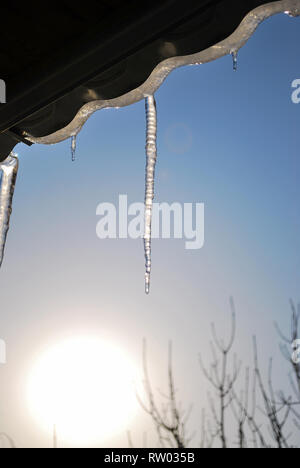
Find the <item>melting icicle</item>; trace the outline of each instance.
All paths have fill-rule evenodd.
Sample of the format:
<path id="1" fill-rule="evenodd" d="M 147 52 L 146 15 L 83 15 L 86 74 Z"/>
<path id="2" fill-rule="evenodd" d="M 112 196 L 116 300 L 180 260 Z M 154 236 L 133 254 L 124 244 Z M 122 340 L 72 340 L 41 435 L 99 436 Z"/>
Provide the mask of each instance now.
<path id="1" fill-rule="evenodd" d="M 154 96 L 150 96 L 145 99 L 147 129 L 146 134 L 146 172 L 145 203 L 145 220 L 144 241 L 145 259 L 146 263 L 145 284 L 145 291 L 148 295 L 150 291 L 151 260 L 151 245 L 152 223 L 152 217 L 154 193 L 155 168 L 157 157 L 157 119 L 156 104 Z"/>
<path id="2" fill-rule="evenodd" d="M 9 223 L 10 217 L 12 210 L 12 204 L 15 185 L 18 169 L 18 160 L 17 156 L 12 152 L 9 157 L 4 161 L 0 165 L 0 267 L 1 267 L 3 259 L 6 240 L 9 227 Z"/>
<path id="3" fill-rule="evenodd" d="M 73 135 L 71 138 L 71 148 L 72 162 L 75 162 L 76 144 L 77 144 L 76 135 Z"/>
<path id="4" fill-rule="evenodd" d="M 235 50 L 231 52 L 232 57 L 233 61 L 233 67 L 234 71 L 237 71 L 238 67 L 238 52 L 239 51 Z"/>

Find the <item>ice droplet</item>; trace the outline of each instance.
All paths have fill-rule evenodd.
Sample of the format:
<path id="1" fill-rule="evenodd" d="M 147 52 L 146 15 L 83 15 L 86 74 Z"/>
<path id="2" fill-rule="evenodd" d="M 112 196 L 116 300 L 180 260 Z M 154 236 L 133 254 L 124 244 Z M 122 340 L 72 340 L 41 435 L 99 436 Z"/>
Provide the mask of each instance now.
<path id="1" fill-rule="evenodd" d="M 9 223 L 12 210 L 12 204 L 16 180 L 18 169 L 19 164 L 17 155 L 11 153 L 6 160 L 0 163 L 0 267 L 1 267 L 3 260 L 5 246 L 7 235 L 9 228 Z"/>
<path id="2" fill-rule="evenodd" d="M 71 138 L 71 148 L 72 162 L 76 162 L 75 161 L 76 146 L 77 142 L 76 135 L 73 135 Z"/>
<path id="3" fill-rule="evenodd" d="M 238 51 L 234 50 L 236 51 L 232 51 L 231 53 L 233 61 L 233 70 L 236 71 L 237 71 L 238 67 Z"/>
<path id="4" fill-rule="evenodd" d="M 293 18 L 298 17 L 299 15 L 300 9 L 298 8 L 296 8 L 296 9 L 288 11 L 284 11 L 285 14 Z"/>
<path id="5" fill-rule="evenodd" d="M 144 237 L 145 263 L 146 270 L 145 277 L 145 291 L 148 295 L 150 291 L 151 261 L 151 245 L 152 223 L 153 201 L 154 195 L 155 170 L 157 158 L 157 117 L 156 104 L 154 96 L 149 96 L 145 99 L 146 117 L 146 174 L 145 181 L 146 185 L 145 190 L 145 224 Z"/>

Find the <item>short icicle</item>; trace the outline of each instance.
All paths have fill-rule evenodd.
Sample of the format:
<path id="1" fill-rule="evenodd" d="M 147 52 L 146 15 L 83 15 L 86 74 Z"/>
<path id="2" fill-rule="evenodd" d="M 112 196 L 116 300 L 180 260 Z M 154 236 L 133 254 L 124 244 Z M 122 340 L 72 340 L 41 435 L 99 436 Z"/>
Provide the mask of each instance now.
<path id="1" fill-rule="evenodd" d="M 151 245 L 152 223 L 153 202 L 154 196 L 154 192 L 155 170 L 157 158 L 157 117 L 156 104 L 154 96 L 149 96 L 145 99 L 146 115 L 146 122 L 147 126 L 146 135 L 146 175 L 145 182 L 146 180 L 145 195 L 145 222 L 144 237 L 145 263 L 146 268 L 145 279 L 145 291 L 148 295 L 150 291 L 151 261 Z"/>
<path id="2" fill-rule="evenodd" d="M 3 259 L 5 246 L 7 235 L 9 228 L 9 223 L 12 210 L 12 205 L 15 186 L 19 163 L 18 162 L 18 157 L 13 153 L 11 153 L 6 160 L 0 163 L 0 268 L 2 265 Z"/>
<path id="3" fill-rule="evenodd" d="M 75 162 L 76 156 L 75 157 L 76 151 L 76 146 L 77 142 L 76 135 L 73 135 L 71 138 L 71 148 L 72 162 Z"/>
<path id="4" fill-rule="evenodd" d="M 232 54 L 233 64 L 233 70 L 236 72 L 238 69 L 238 52 L 239 51 L 236 50 L 232 51 L 231 56 Z"/>

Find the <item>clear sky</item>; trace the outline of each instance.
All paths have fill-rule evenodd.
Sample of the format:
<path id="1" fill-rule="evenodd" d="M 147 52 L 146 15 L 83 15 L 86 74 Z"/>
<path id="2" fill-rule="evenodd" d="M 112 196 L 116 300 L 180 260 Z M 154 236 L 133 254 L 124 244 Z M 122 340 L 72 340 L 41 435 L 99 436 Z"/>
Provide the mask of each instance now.
<path id="1" fill-rule="evenodd" d="M 190 426 L 196 429 L 201 408 L 206 405 L 206 387 L 197 362 L 197 354 L 201 351 L 209 359 L 208 346 L 211 320 L 226 334 L 230 318 L 229 297 L 234 297 L 238 314 L 238 332 L 236 350 L 245 363 L 251 362 L 251 336 L 256 332 L 261 349 L 263 364 L 267 366 L 268 356 L 275 355 L 279 382 L 286 378 L 286 371 L 280 358 L 273 321 L 277 319 L 284 328 L 289 326 L 289 298 L 299 301 L 300 249 L 299 200 L 300 147 L 299 142 L 300 106 L 291 103 L 292 81 L 300 77 L 299 58 L 300 20 L 281 15 L 266 21 L 239 54 L 238 73 L 233 72 L 231 57 L 198 67 L 186 67 L 173 72 L 156 94 L 159 121 L 156 201 L 205 203 L 205 247 L 198 251 L 186 251 L 182 240 L 154 240 L 153 245 L 153 271 L 150 297 L 144 295 L 144 267 L 143 246 L 140 240 L 99 240 L 96 235 L 96 206 L 102 202 L 117 203 L 119 194 L 127 194 L 129 202 L 142 202 L 144 197 L 145 137 L 144 102 L 125 109 L 100 111 L 92 116 L 78 136 L 77 162 L 71 163 L 70 140 L 54 146 L 18 146 L 20 165 L 5 259 L 0 274 L 1 311 L 0 316 L 0 337 L 7 342 L 8 363 L 0 368 L 0 429 L 9 432 L 19 446 L 49 446 L 49 434 L 42 432 L 28 410 L 24 395 L 27 375 L 34 359 L 48 343 L 54 343 L 67 336 L 91 332 L 118 344 L 140 367 L 143 336 L 147 338 L 155 387 L 164 388 L 168 339 L 174 342 L 175 373 L 182 400 L 196 403 Z M 151 427 L 141 411 L 130 426 L 136 445 L 142 444 L 141 432 L 147 431 L 151 440 Z M 99 441 L 99 445 L 126 445 L 126 435 L 122 433 L 107 441 Z"/>

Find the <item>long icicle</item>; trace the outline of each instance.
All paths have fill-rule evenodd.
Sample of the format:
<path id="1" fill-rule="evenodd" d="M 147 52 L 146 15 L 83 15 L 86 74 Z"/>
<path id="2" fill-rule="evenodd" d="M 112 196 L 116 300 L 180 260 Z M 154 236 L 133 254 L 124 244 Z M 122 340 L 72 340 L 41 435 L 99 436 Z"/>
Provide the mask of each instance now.
<path id="1" fill-rule="evenodd" d="M 9 228 L 9 223 L 12 210 L 12 203 L 18 169 L 19 164 L 17 156 L 12 152 L 9 157 L 4 161 L 0 165 L 0 267 L 1 267 L 3 260 L 5 246 L 7 235 Z"/>
<path id="2" fill-rule="evenodd" d="M 144 237 L 145 263 L 146 268 L 145 279 L 145 291 L 148 295 L 150 291 L 151 261 L 151 245 L 152 223 L 153 202 L 154 196 L 154 192 L 155 170 L 157 158 L 157 115 L 155 98 L 152 95 L 145 98 L 146 118 L 147 129 L 146 134 L 146 176 L 145 180 L 146 184 L 145 191 L 145 222 Z"/>

